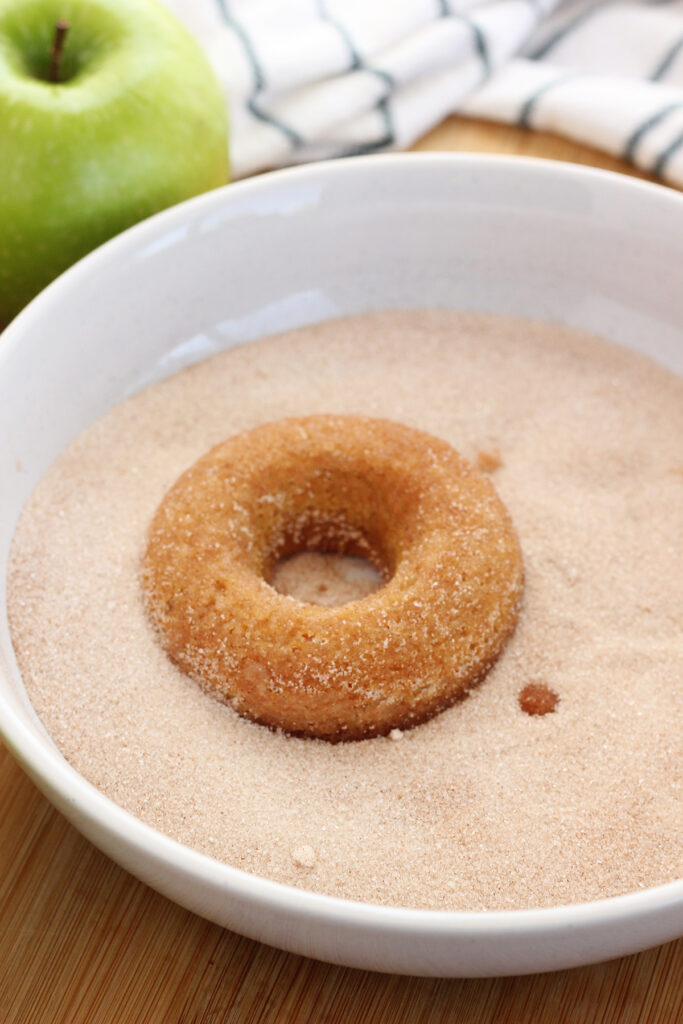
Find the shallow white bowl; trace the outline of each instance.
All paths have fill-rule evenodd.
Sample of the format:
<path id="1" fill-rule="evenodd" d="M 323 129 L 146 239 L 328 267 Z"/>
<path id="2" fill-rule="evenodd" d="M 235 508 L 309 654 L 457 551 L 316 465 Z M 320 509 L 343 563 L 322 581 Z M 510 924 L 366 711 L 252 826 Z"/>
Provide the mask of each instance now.
<path id="1" fill-rule="evenodd" d="M 7 621 L 5 584 L 8 553 L 16 521 L 27 496 L 68 441 L 122 398 L 194 361 L 231 344 L 336 315 L 389 307 L 446 306 L 553 319 L 595 331 L 652 356 L 683 374 L 681 271 L 683 264 L 683 196 L 662 188 L 596 171 L 530 160 L 446 155 L 371 157 L 280 172 L 199 197 L 141 224 L 92 254 L 47 289 L 8 329 L 0 341 L 0 717 L 5 740 L 34 781 L 83 834 L 133 874 L 186 907 L 243 934 L 303 954 L 356 967 L 433 976 L 474 976 L 545 971 L 627 954 L 683 934 L 683 881 L 595 903 L 531 911 L 479 913 L 419 911 L 360 904 L 305 892 L 245 874 L 184 847 L 141 823 L 98 792 L 69 766 L 44 731 L 27 698 L 11 647 Z"/>

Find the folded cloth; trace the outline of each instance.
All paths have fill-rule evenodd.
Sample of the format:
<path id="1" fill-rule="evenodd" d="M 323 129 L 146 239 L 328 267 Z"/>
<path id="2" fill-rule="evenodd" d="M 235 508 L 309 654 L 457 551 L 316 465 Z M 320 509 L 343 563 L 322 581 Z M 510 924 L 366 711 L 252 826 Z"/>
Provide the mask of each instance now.
<path id="1" fill-rule="evenodd" d="M 234 177 L 286 164 L 406 147 L 450 113 L 503 121 L 555 132 L 620 156 L 676 185 L 683 186 L 683 0 L 462 0 L 164 0 L 200 39 L 226 91 L 231 113 L 231 155 Z"/>

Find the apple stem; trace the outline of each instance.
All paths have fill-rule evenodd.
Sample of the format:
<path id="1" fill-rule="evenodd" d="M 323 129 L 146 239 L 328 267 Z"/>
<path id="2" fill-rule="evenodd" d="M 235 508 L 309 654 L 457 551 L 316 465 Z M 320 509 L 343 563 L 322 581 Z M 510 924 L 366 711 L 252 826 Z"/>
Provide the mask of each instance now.
<path id="1" fill-rule="evenodd" d="M 50 62 L 49 81 L 57 84 L 60 80 L 60 65 L 67 34 L 70 27 L 69 22 L 62 20 L 58 20 L 55 26 L 55 30 L 52 44 L 50 48 Z"/>

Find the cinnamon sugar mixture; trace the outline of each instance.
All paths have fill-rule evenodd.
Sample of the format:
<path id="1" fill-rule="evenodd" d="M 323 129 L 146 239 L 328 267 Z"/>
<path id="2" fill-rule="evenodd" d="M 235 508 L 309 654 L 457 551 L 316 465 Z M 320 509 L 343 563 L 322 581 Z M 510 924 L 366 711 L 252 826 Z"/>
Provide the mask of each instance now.
<path id="1" fill-rule="evenodd" d="M 354 899 L 416 907 L 471 910 L 537 907 L 615 895 L 674 879 L 683 873 L 683 381 L 641 358 L 593 337 L 555 325 L 479 315 L 418 311 L 376 314 L 320 324 L 226 352 L 128 400 L 76 439 L 50 470 L 24 511 L 15 540 L 8 584 L 13 639 L 30 698 L 64 756 L 92 783 L 139 818 L 194 848 L 248 871 L 305 888 Z M 347 745 L 290 738 L 241 719 L 170 665 L 143 613 L 138 574 L 146 528 L 163 494 L 181 472 L 212 445 L 263 421 L 315 412 L 359 413 L 398 420 L 444 438 L 490 474 L 519 532 L 526 568 L 525 598 L 517 630 L 499 662 L 468 699 L 415 730 Z M 357 564 L 306 554 L 283 565 L 273 585 L 304 600 L 341 601 L 368 593 L 379 581 Z M 522 710 L 529 693 L 554 695 L 532 712 Z"/>

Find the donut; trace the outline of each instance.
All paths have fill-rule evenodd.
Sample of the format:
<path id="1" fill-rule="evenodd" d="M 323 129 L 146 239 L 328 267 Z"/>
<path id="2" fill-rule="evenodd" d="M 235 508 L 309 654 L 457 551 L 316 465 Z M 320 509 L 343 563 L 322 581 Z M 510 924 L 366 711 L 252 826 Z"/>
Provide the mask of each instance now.
<path id="1" fill-rule="evenodd" d="M 515 627 L 523 588 L 523 564 L 518 538 L 508 513 L 489 479 L 444 441 L 394 421 L 349 415 L 315 415 L 264 424 L 218 444 L 181 475 L 163 499 L 149 526 L 140 575 L 147 614 L 169 658 L 184 672 L 247 718 L 287 733 L 333 741 L 363 739 L 418 725 L 460 699 L 492 666 Z M 380 572 L 384 584 L 365 598 L 332 608 L 308 604 L 277 592 L 268 582 L 279 559 L 306 549 L 366 557 Z"/>

